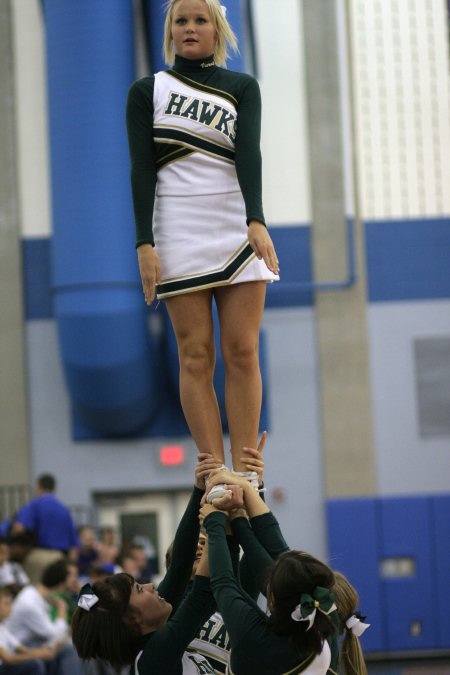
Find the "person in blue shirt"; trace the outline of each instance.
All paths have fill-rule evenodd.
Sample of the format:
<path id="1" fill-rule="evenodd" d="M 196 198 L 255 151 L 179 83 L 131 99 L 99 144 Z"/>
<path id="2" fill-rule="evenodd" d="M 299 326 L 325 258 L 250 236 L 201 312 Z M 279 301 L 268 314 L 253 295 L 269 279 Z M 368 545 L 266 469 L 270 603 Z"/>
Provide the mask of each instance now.
<path id="1" fill-rule="evenodd" d="M 12 519 L 10 518 L 5 518 L 4 520 L 0 521 L 0 537 L 2 537 L 7 538 L 9 534 L 11 527 L 12 523 Z"/>
<path id="2" fill-rule="evenodd" d="M 43 570 L 51 563 L 65 555 L 71 560 L 76 560 L 79 544 L 79 540 L 75 524 L 69 508 L 55 497 L 56 479 L 52 474 L 43 474 L 38 478 L 36 486 L 36 497 L 20 508 L 17 513 L 11 529 L 11 535 L 26 531 L 33 533 L 35 546 L 29 555 L 24 566 L 32 584 L 39 580 Z"/>

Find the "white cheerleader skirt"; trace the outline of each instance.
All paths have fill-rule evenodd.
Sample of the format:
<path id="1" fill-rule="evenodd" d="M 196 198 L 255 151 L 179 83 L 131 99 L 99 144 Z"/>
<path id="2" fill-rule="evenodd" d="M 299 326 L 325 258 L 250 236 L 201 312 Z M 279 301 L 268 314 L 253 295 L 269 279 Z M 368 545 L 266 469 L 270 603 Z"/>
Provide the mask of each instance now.
<path id="1" fill-rule="evenodd" d="M 158 196 L 155 201 L 154 228 L 155 249 L 159 256 L 161 268 L 160 282 L 157 286 L 157 298 L 161 299 L 214 287 L 253 281 L 261 281 L 272 282 L 280 278 L 270 271 L 262 260 L 258 260 L 248 241 L 244 201 L 241 192 L 233 192 L 224 194 L 181 196 Z"/>

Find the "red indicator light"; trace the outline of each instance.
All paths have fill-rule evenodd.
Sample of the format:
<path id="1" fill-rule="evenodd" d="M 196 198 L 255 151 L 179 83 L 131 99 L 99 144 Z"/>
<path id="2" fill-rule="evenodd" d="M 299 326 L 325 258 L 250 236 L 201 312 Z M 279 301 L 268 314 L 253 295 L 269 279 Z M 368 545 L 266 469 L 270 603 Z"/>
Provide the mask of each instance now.
<path id="1" fill-rule="evenodd" d="M 160 449 L 160 461 L 161 465 L 166 466 L 173 466 L 183 464 L 185 460 L 185 454 L 183 446 L 162 446 Z"/>

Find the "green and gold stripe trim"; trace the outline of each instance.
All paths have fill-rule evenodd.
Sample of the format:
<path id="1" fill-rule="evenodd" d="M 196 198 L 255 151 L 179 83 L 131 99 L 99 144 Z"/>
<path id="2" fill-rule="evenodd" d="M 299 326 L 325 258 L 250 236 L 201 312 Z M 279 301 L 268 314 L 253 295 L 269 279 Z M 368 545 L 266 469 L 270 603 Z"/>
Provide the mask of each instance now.
<path id="1" fill-rule="evenodd" d="M 204 93 L 209 93 L 217 96 L 223 98 L 230 103 L 235 107 L 238 105 L 238 101 L 233 95 L 226 91 L 217 88 L 202 84 L 175 71 L 171 70 L 167 70 L 166 73 L 170 76 L 185 84 L 191 88 L 200 91 Z"/>
<path id="2" fill-rule="evenodd" d="M 153 132 L 155 143 L 175 144 L 210 155 L 214 156 L 230 163 L 234 163 L 235 157 L 234 151 L 224 146 L 176 128 L 165 126 L 155 125 Z"/>
<path id="3" fill-rule="evenodd" d="M 159 170 L 172 163 L 181 159 L 183 159 L 193 154 L 194 150 L 182 146 L 184 145 L 156 143 L 157 150 L 156 165 L 156 169 Z"/>
<path id="4" fill-rule="evenodd" d="M 188 275 L 181 277 L 164 280 L 157 286 L 157 295 L 158 299 L 205 289 L 230 284 L 247 266 L 254 259 L 255 253 L 247 241 L 222 267 L 208 272 Z"/>

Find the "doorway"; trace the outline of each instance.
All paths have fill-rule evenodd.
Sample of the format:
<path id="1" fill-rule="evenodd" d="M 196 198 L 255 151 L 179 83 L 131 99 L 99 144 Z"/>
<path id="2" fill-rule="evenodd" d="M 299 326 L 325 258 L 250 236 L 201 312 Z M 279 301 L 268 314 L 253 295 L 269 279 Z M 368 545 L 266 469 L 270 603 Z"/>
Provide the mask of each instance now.
<path id="1" fill-rule="evenodd" d="M 152 573 L 151 580 L 158 583 L 165 573 L 165 553 L 174 537 L 176 529 L 191 495 L 189 490 L 170 492 L 128 493 L 97 493 L 94 497 L 98 518 L 99 530 L 110 527 L 116 534 L 117 542 L 120 547 L 129 546 L 135 544 L 142 545 L 149 562 L 149 567 Z"/>

